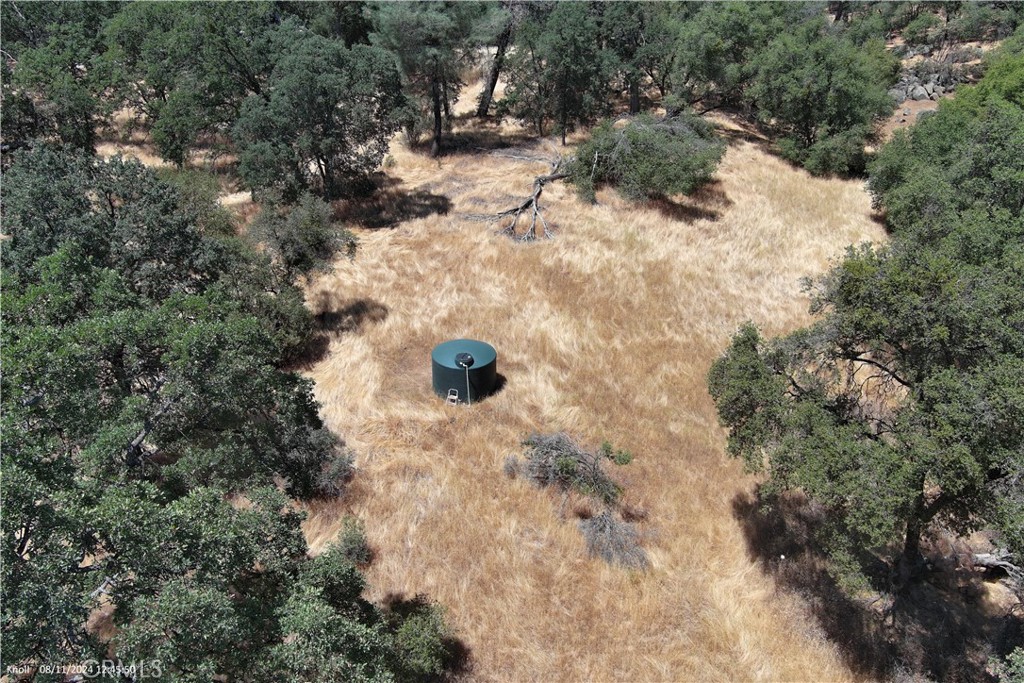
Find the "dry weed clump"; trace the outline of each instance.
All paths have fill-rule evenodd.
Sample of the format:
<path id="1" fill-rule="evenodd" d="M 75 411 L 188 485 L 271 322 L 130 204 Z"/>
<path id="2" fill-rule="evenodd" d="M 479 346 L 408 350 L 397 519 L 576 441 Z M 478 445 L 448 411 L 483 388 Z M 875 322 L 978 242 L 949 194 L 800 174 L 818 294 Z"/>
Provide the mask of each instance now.
<path id="1" fill-rule="evenodd" d="M 560 432 L 549 435 L 533 434 L 522 443 L 529 447 L 524 468 L 526 474 L 533 482 L 542 487 L 553 486 L 565 491 L 573 490 L 587 496 L 592 496 L 606 505 L 617 503 L 623 489 L 608 476 L 603 467 L 601 454 L 586 451 L 567 434 Z"/>
<path id="2" fill-rule="evenodd" d="M 549 435 L 533 434 L 522 443 L 528 447 L 525 464 L 520 465 L 516 459 L 506 459 L 504 466 L 507 475 L 522 472 L 539 487 L 556 487 L 567 494 L 574 491 L 597 500 L 604 508 L 600 514 L 581 520 L 579 526 L 585 538 L 589 555 L 628 569 L 647 569 L 650 563 L 645 552 L 640 546 L 640 537 L 634 525 L 620 518 L 616 508 L 624 489 L 609 477 L 603 466 L 603 461 L 611 461 L 621 465 L 628 464 L 633 458 L 626 450 L 614 450 L 606 440 L 598 452 L 589 452 L 563 431 Z"/>
<path id="3" fill-rule="evenodd" d="M 598 557 L 610 564 L 615 564 L 628 569 L 640 570 L 647 569 L 650 565 L 648 558 L 640 544 L 639 534 L 634 525 L 618 518 L 612 509 L 607 509 L 596 516 L 580 521 L 579 526 L 586 540 L 588 552 L 592 557 Z"/>

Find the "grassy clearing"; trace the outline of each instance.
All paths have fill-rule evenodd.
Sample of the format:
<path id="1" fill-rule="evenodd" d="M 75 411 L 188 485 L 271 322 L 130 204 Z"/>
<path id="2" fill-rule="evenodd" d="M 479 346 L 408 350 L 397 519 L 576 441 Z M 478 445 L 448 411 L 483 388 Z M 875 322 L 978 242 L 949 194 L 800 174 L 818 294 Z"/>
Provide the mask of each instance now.
<path id="1" fill-rule="evenodd" d="M 596 206 L 584 205 L 560 182 L 547 187 L 542 200 L 559 233 L 555 240 L 519 245 L 459 216 L 504 208 L 526 193 L 545 165 L 500 158 L 474 148 L 433 161 L 395 142 L 389 174 L 405 214 L 386 229 L 355 228 L 361 244 L 355 260 L 339 259 L 332 271 L 307 284 L 316 313 L 354 318 L 367 309 L 376 313 L 333 334 L 324 356 L 308 365 L 326 421 L 356 449 L 359 472 L 345 500 L 313 505 L 305 528 L 312 547 L 319 550 L 342 530 L 348 513 L 362 517 L 375 559 L 367 571 L 374 600 L 425 593 L 445 606 L 457 634 L 471 652 L 474 678 L 482 680 L 849 680 L 852 676 L 795 599 L 780 593 L 749 558 L 732 502 L 754 484 L 724 453 L 724 440 L 704 384 L 705 373 L 742 320 L 751 319 L 768 334 L 780 334 L 808 321 L 798 278 L 821 272 L 848 244 L 884 238 L 861 182 L 812 178 L 736 135 L 712 185 L 690 199 L 632 205 L 603 190 Z M 633 464 L 617 472 L 652 566 L 646 573 L 630 573 L 590 558 L 575 523 L 526 480 L 505 478 L 501 464 L 529 433 L 564 431 L 583 437 L 591 449 L 606 439 L 634 454 Z M 431 393 L 429 352 L 440 341 L 463 336 L 484 339 L 498 348 L 498 371 L 508 380 L 500 393 L 473 407 L 447 407 Z"/>

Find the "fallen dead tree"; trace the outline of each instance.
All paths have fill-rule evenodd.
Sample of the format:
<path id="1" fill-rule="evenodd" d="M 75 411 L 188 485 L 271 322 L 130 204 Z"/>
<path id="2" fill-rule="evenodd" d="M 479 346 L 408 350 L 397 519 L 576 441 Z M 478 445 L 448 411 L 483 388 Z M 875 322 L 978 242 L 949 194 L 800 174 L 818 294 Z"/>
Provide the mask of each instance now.
<path id="1" fill-rule="evenodd" d="M 558 154 L 551 160 L 514 151 L 492 152 L 492 155 L 524 161 L 549 164 L 548 173 L 534 177 L 532 194 L 511 207 L 494 213 L 465 215 L 466 219 L 499 225 L 498 232 L 523 241 L 536 240 L 539 226 L 545 238 L 553 237 L 551 227 L 543 214 L 540 198 L 547 184 L 564 178 L 574 185 L 581 199 L 592 203 L 596 201 L 596 190 L 602 186 L 613 186 L 626 198 L 635 201 L 656 198 L 662 199 L 679 194 L 691 194 L 710 181 L 725 151 L 725 144 L 715 134 L 713 125 L 690 113 L 682 112 L 669 117 L 636 116 L 623 121 L 607 120 L 592 130 L 590 136 L 576 149 L 576 156 L 564 159 Z M 521 221 L 528 223 L 525 232 L 519 235 Z"/>
<path id="2" fill-rule="evenodd" d="M 1019 586 L 1024 585 L 1024 569 L 1012 562 L 1013 554 L 1005 550 L 998 550 L 992 553 L 984 553 L 974 554 L 971 559 L 973 566 L 977 569 L 982 569 L 991 574 L 1004 574 L 1010 581 Z"/>
<path id="3" fill-rule="evenodd" d="M 563 170 L 563 159 L 560 155 L 553 159 L 497 152 L 493 155 L 518 160 L 549 163 L 550 169 L 548 173 L 535 177 L 532 194 L 513 207 L 493 213 L 481 214 L 466 214 L 466 219 L 498 225 L 498 233 L 522 241 L 531 241 L 537 239 L 537 228 L 539 223 L 545 238 L 554 237 L 550 225 L 544 218 L 539 201 L 545 187 L 548 183 L 567 178 L 569 174 Z M 529 224 L 527 229 L 520 237 L 518 233 L 520 220 L 528 216 Z"/>

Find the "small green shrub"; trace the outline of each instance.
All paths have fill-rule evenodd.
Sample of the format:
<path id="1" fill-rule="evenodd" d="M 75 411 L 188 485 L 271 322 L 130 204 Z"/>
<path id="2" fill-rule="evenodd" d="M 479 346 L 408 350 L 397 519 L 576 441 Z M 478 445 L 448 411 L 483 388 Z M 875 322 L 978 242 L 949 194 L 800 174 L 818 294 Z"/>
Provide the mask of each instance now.
<path id="1" fill-rule="evenodd" d="M 343 527 L 336 542 L 336 546 L 340 554 L 356 565 L 366 565 L 372 560 L 372 551 L 368 544 L 363 523 L 359 518 L 352 516 L 346 516 L 343 522 Z"/>
<path id="2" fill-rule="evenodd" d="M 329 267 L 331 260 L 337 252 L 343 251 L 351 258 L 356 254 L 356 238 L 350 231 L 335 224 L 332 218 L 330 205 L 307 192 L 293 205 L 280 205 L 268 204 L 263 207 L 250 228 L 250 235 L 265 245 L 275 261 L 289 278 Z"/>
<path id="3" fill-rule="evenodd" d="M 404 672 L 403 680 L 421 680 L 440 675 L 444 671 L 447 658 L 446 640 L 450 636 L 449 629 L 445 621 L 443 608 L 418 597 L 409 610 L 399 616 L 400 620 L 394 632 L 396 650 L 400 658 L 399 668 Z"/>
<path id="4" fill-rule="evenodd" d="M 593 130 L 589 139 L 579 146 L 575 159 L 569 164 L 569 181 L 574 184 L 582 198 L 592 202 L 597 188 L 604 184 L 614 185 L 625 197 L 636 200 L 646 197 L 691 193 L 710 180 L 725 151 L 725 145 L 715 134 L 712 125 L 692 113 L 681 112 L 672 117 L 657 119 L 648 115 L 640 115 L 618 128 L 610 121 L 605 121 Z"/>
<path id="5" fill-rule="evenodd" d="M 622 466 L 627 465 L 632 462 L 632 453 L 623 449 L 614 449 L 610 442 L 604 441 L 601 446 L 600 451 L 601 456 L 612 461 L 617 465 Z"/>
<path id="6" fill-rule="evenodd" d="M 355 456 L 352 450 L 348 448 L 344 448 L 324 464 L 316 481 L 317 491 L 322 495 L 328 497 L 342 497 L 345 493 L 348 485 L 355 473 Z"/>
<path id="7" fill-rule="evenodd" d="M 807 150 L 803 165 L 813 175 L 822 176 L 856 174 L 864 173 L 867 162 L 865 143 L 870 131 L 858 127 L 832 135 L 824 135 Z"/>
<path id="8" fill-rule="evenodd" d="M 1000 683 L 1024 683 L 1024 647 L 1017 647 L 1008 655 L 1003 659 L 991 658 L 987 668 L 989 673 L 997 678 Z"/>

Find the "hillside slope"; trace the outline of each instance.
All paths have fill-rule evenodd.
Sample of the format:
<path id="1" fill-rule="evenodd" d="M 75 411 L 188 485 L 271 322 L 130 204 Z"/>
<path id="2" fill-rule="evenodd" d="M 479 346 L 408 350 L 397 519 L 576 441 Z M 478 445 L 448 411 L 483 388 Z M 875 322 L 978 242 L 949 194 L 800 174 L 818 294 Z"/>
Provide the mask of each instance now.
<path id="1" fill-rule="evenodd" d="M 309 284 L 310 302 L 334 328 L 324 355 L 307 367 L 327 422 L 358 452 L 359 475 L 345 500 L 313 507 L 305 528 L 314 550 L 333 540 L 347 512 L 363 517 L 376 557 L 368 572 L 374 601 L 423 593 L 445 605 L 457 636 L 470 651 L 474 680 L 848 680 L 849 672 L 794 599 L 778 592 L 748 556 L 732 504 L 753 482 L 724 452 L 724 438 L 705 388 L 705 373 L 739 323 L 749 318 L 769 334 L 784 333 L 808 320 L 798 279 L 821 272 L 848 244 L 884 238 L 861 182 L 814 179 L 736 136 L 711 187 L 679 203 L 633 205 L 604 190 L 595 206 L 584 205 L 563 184 L 552 184 L 542 197 L 558 237 L 529 244 L 514 243 L 462 215 L 506 208 L 545 166 L 496 156 L 478 149 L 432 161 L 395 144 L 389 175 L 398 181 L 381 204 L 394 220 L 376 219 L 388 227 L 359 229 L 360 253 Z M 636 454 L 633 464 L 615 471 L 640 522 L 653 569 L 633 575 L 587 558 L 572 504 L 562 509 L 559 497 L 503 475 L 502 462 L 530 432 L 568 430 L 593 447 L 605 439 Z M 435 344 L 457 336 L 483 339 L 496 346 L 504 389 L 479 405 L 448 407 L 431 393 L 429 353 Z M 548 149 L 525 141 L 535 154 Z"/>

